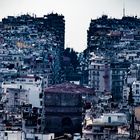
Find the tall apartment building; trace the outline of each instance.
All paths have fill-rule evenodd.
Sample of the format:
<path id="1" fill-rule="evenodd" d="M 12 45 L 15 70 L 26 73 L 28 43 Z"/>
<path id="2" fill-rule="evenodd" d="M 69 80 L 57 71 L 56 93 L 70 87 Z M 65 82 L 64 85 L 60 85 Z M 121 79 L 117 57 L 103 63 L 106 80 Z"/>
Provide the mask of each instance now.
<path id="1" fill-rule="evenodd" d="M 89 57 L 91 52 L 102 55 L 110 59 L 110 64 L 107 66 L 110 66 L 111 72 L 111 92 L 114 99 L 114 100 L 118 101 L 122 100 L 123 96 L 123 88 L 125 80 L 128 85 L 127 80 L 129 75 L 126 73 L 129 71 L 130 63 L 140 64 L 139 63 L 139 37 L 140 19 L 136 17 L 122 17 L 122 19 L 109 18 L 105 15 L 103 15 L 103 16 L 97 19 L 93 19 L 91 20 L 89 28 L 87 32 L 87 47 L 85 51 L 86 55 L 86 59 L 88 59 L 89 69 L 89 86 L 92 87 L 97 88 L 96 90 L 103 87 L 103 82 L 101 84 L 99 78 L 101 74 L 99 74 L 104 64 L 100 63 L 93 64 L 93 61 L 91 64 L 91 60 L 87 58 Z M 137 69 L 137 73 L 139 73 L 139 69 Z M 138 74 L 136 78 L 138 78 L 139 80 L 139 78 Z"/>
<path id="2" fill-rule="evenodd" d="M 45 23 L 44 21 L 45 26 L 47 29 L 48 30 L 54 32 L 54 33 L 56 36 L 57 41 L 60 43 L 60 47 L 62 50 L 62 51 L 64 50 L 65 38 L 65 23 L 64 16 L 62 15 L 54 14 L 52 13 L 47 15 L 43 17 L 45 17 Z"/>
<path id="3" fill-rule="evenodd" d="M 128 68 L 130 65 L 131 64 L 127 61 L 123 61 L 125 62 L 113 62 L 111 63 L 112 79 L 112 88 L 111 92 L 112 92 L 113 99 L 117 101 L 121 101 L 123 98 L 123 87 L 124 83 L 127 78 L 127 74 Z"/>
<path id="4" fill-rule="evenodd" d="M 60 47 L 63 51 L 64 50 L 65 38 L 65 23 L 64 16 L 62 15 L 56 14 L 50 13 L 52 14 L 44 15 L 44 17 L 33 17 L 27 14 L 28 15 L 22 15 L 17 17 L 11 16 L 6 17 L 8 18 L 4 18 L 3 17 L 2 22 L 3 27 L 10 27 L 25 25 L 29 26 L 33 25 L 37 27 L 40 32 L 46 30 L 54 33 L 57 39 L 57 43 L 60 43 Z"/>
<path id="5" fill-rule="evenodd" d="M 108 60 L 101 56 L 102 57 L 95 55 L 93 52 L 92 55 L 89 61 L 88 74 L 89 72 L 88 79 L 88 85 L 92 88 L 94 88 L 96 92 L 103 93 L 110 93 L 111 91 L 111 74 L 110 65 Z"/>
<path id="6" fill-rule="evenodd" d="M 2 19 L 2 24 L 4 32 L 7 36 L 6 40 L 8 40 L 8 45 L 14 46 L 17 50 L 18 48 L 22 49 L 26 49 L 27 48 L 30 52 L 31 47 L 32 51 L 29 56 L 33 56 L 30 64 L 29 67 L 31 67 L 36 76 L 36 74 L 43 74 L 45 73 L 50 79 L 50 84 L 53 84 L 62 82 L 64 78 L 63 77 L 62 71 L 63 63 L 62 65 L 63 59 L 64 44 L 65 34 L 65 23 L 64 16 L 62 15 L 55 14 L 51 13 L 51 14 L 46 15 L 43 17 L 39 17 L 27 15 L 23 15 L 16 17 L 12 16 L 8 16 L 7 18 Z M 37 65 L 36 63 L 38 63 L 38 67 Z M 32 53 L 37 52 L 34 54 Z"/>
<path id="7" fill-rule="evenodd" d="M 89 28 L 87 32 L 87 49 L 91 51 L 98 49 L 96 48 L 101 48 L 103 50 L 107 48 L 110 49 L 112 48 L 109 48 L 111 44 L 113 44 L 119 42 L 124 34 L 123 30 L 131 30 L 131 29 L 135 30 L 139 29 L 140 25 L 140 20 L 136 17 L 122 17 L 122 19 L 108 18 L 108 16 L 104 15 L 102 17 L 97 19 L 93 19 L 91 20 Z M 134 39 L 137 40 L 139 39 L 139 32 L 135 32 Z M 129 33 L 129 38 L 132 37 Z"/>

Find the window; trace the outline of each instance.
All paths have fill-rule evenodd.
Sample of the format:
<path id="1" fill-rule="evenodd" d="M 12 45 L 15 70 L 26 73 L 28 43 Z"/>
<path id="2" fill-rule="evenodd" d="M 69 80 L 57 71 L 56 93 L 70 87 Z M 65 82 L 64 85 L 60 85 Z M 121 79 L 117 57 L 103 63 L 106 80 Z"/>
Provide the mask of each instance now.
<path id="1" fill-rule="evenodd" d="M 111 123 L 111 117 L 108 117 L 108 123 Z"/>
<path id="2" fill-rule="evenodd" d="M 38 138 L 39 137 L 35 136 L 35 140 L 38 140 Z"/>
<path id="3" fill-rule="evenodd" d="M 139 94 L 139 90 L 136 90 L 136 94 Z"/>
<path id="4" fill-rule="evenodd" d="M 42 106 L 42 101 L 40 101 L 40 106 Z"/>
<path id="5" fill-rule="evenodd" d="M 42 109 L 39 110 L 40 114 L 42 113 Z"/>
<path id="6" fill-rule="evenodd" d="M 20 85 L 20 89 L 22 89 L 22 85 Z"/>
<path id="7" fill-rule="evenodd" d="M 139 86 L 140 85 L 136 84 L 136 88 L 139 88 Z"/>
<path id="8" fill-rule="evenodd" d="M 8 135 L 6 131 L 5 134 L 6 137 Z"/>
<path id="9" fill-rule="evenodd" d="M 41 92 L 39 95 L 40 100 L 41 98 L 42 100 L 43 95 Z"/>

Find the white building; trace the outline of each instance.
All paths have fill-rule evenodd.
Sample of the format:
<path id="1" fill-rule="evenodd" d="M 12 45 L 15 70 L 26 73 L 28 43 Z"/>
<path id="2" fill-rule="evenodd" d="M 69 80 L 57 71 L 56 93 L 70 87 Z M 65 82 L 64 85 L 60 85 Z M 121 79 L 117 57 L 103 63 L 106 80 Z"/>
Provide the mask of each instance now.
<path id="1" fill-rule="evenodd" d="M 26 133 L 23 131 L 1 131 L 0 134 L 0 140 L 23 140 L 28 139 L 32 140 L 30 139 L 34 140 L 36 139 L 39 140 L 49 140 L 54 139 L 54 134 L 53 133 L 45 134 L 40 134 L 30 133 Z"/>
<path id="2" fill-rule="evenodd" d="M 18 111 L 18 107 L 19 107 L 24 104 L 28 104 L 29 102 L 28 91 L 23 89 L 9 88 L 7 88 L 6 91 L 7 92 L 3 94 L 2 98 L 2 102 L 6 103 L 5 104 L 6 109 L 5 107 L 5 109 L 10 112 L 16 112 Z"/>
<path id="3" fill-rule="evenodd" d="M 122 113 L 106 113 L 104 114 L 103 114 L 102 118 L 102 122 L 105 123 L 127 123 L 127 119 L 126 114 Z"/>
<path id="4" fill-rule="evenodd" d="M 124 49 L 124 50 L 117 54 L 117 57 L 119 61 L 123 61 L 125 59 L 130 61 L 131 62 L 139 63 L 140 61 L 140 55 L 139 57 L 140 50 L 136 49 L 137 50 L 130 50 Z"/>
<path id="5" fill-rule="evenodd" d="M 124 123 L 126 124 L 127 122 L 127 118 L 126 114 L 122 113 L 104 113 L 100 118 L 94 119 L 93 120 L 93 124 L 96 123 L 94 124 L 98 123 L 102 124 L 107 123 L 121 123 L 119 124 Z"/>
<path id="6" fill-rule="evenodd" d="M 104 93 L 105 92 L 110 93 L 111 89 L 111 74 L 110 65 L 107 60 L 103 57 L 100 57 L 96 55 L 93 53 L 92 52 L 91 57 L 89 60 L 89 65 L 88 69 L 89 73 L 88 81 L 89 81 L 88 85 L 92 88 L 96 89 L 94 90 L 100 93 Z"/>
<path id="7" fill-rule="evenodd" d="M 86 127 L 84 128 L 82 132 L 83 132 L 83 137 L 84 139 L 95 140 L 93 139 L 100 140 L 107 139 L 112 140 L 116 137 L 117 140 L 118 133 L 117 128 L 119 128 L 121 126 L 126 126 L 127 124 L 127 118 L 125 114 L 123 113 L 105 113 L 99 118 L 93 118 L 93 120 L 91 120 L 87 121 Z M 113 134 L 111 131 L 113 129 L 108 129 L 110 128 L 114 128 L 114 131 L 116 128 L 116 133 L 115 130 Z M 125 134 L 121 135 L 124 136 L 124 135 Z"/>
<path id="8" fill-rule="evenodd" d="M 3 76 L 12 76 L 13 74 L 13 76 L 17 75 L 17 70 L 15 69 L 1 68 L 0 69 L 0 75 Z"/>
<path id="9" fill-rule="evenodd" d="M 140 81 L 136 81 L 132 82 L 132 92 L 135 106 L 136 104 L 140 104 Z M 130 91 L 130 87 L 128 87 L 127 85 L 123 87 L 123 97 L 124 101 L 128 101 Z"/>
<path id="10" fill-rule="evenodd" d="M 15 69 L 16 68 L 17 68 L 23 65 L 24 64 L 23 60 L 23 56 L 22 52 L 20 52 L 12 50 L 6 50 L 8 51 L 4 54 L 0 54 L 0 62 L 7 65 L 9 64 L 13 64 Z"/>
<path id="11" fill-rule="evenodd" d="M 4 93 L 6 93 L 8 87 L 9 88 L 22 89 L 27 90 L 29 95 L 28 96 L 29 100 L 28 98 L 30 105 L 31 103 L 33 107 L 36 107 L 41 108 L 40 100 L 39 96 L 42 91 L 42 79 L 38 77 L 38 78 L 32 75 L 30 75 L 23 77 L 15 79 L 17 80 L 11 81 L 4 81 L 2 84 L 2 88 L 4 89 Z"/>
<path id="12" fill-rule="evenodd" d="M 126 85 L 124 85 L 123 88 L 123 101 L 126 102 L 128 101 L 129 94 L 130 88 Z"/>
<path id="13" fill-rule="evenodd" d="M 134 102 L 135 104 L 139 104 L 140 102 L 140 81 L 134 81 L 132 85 L 133 96 Z"/>

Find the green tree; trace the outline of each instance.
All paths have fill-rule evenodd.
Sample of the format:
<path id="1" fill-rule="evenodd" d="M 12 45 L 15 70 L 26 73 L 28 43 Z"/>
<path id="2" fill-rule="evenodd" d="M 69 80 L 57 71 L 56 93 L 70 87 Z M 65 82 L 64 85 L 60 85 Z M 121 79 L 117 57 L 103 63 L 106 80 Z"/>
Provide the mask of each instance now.
<path id="1" fill-rule="evenodd" d="M 131 105 L 129 106 L 133 105 L 134 101 L 133 97 L 132 86 L 130 84 L 130 89 L 128 99 L 128 105 Z"/>
<path id="2" fill-rule="evenodd" d="M 70 62 L 72 66 L 74 71 L 76 71 L 76 69 L 79 65 L 80 64 L 78 59 L 77 52 L 76 53 L 73 49 L 69 48 L 66 48 L 64 51 L 64 56 L 69 57 L 71 61 Z"/>

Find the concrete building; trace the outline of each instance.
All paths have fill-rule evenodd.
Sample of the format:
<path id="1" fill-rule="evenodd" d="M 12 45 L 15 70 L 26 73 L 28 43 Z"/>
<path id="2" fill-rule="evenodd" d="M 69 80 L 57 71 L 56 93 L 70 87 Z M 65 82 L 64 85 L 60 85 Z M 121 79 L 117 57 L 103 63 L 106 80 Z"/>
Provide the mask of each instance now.
<path id="1" fill-rule="evenodd" d="M 45 18 L 45 24 L 46 28 L 50 31 L 53 31 L 55 34 L 57 38 L 57 41 L 60 41 L 60 45 L 62 53 L 60 54 L 62 54 L 64 50 L 64 46 L 65 42 L 64 43 L 65 37 L 65 23 L 64 16 L 62 15 L 60 15 L 52 13 L 44 16 Z"/>
<path id="2" fill-rule="evenodd" d="M 123 113 L 105 113 L 99 118 L 94 118 L 96 119 L 86 121 L 85 126 L 83 130 L 83 137 L 84 139 L 95 140 L 105 140 L 103 139 L 112 140 L 127 140 L 129 136 L 129 133 L 125 130 L 127 130 L 127 118 L 125 114 Z M 120 130 L 121 126 L 123 128 L 121 132 L 120 134 Z M 124 128 L 124 133 L 122 133 L 122 132 Z"/>
<path id="3" fill-rule="evenodd" d="M 109 50 L 113 47 L 110 48 L 110 45 L 112 45 L 121 41 L 128 41 L 139 40 L 139 28 L 140 26 L 139 19 L 138 19 L 135 17 L 122 17 L 122 19 L 108 18 L 108 16 L 107 15 L 103 15 L 103 16 L 97 19 L 93 19 L 91 20 L 89 28 L 87 34 L 87 46 L 88 50 L 92 51 L 98 49 L 96 48 L 100 48 L 103 52 L 105 50 Z"/>
<path id="4" fill-rule="evenodd" d="M 7 88 L 9 88 L 22 89 L 27 90 L 29 95 L 28 96 L 29 103 L 32 104 L 33 107 L 36 107 L 41 108 L 40 101 L 40 100 L 39 96 L 42 91 L 42 79 L 38 77 L 36 77 L 32 75 L 26 75 L 28 76 L 21 77 L 14 80 L 6 81 L 5 80 L 2 84 L 2 88 L 4 88 L 4 93 L 6 93 Z"/>
<path id="5" fill-rule="evenodd" d="M 128 61 L 123 61 L 125 62 L 113 62 L 111 63 L 112 79 L 112 88 L 111 92 L 112 92 L 113 99 L 117 101 L 121 101 L 123 98 L 123 88 L 125 81 L 127 78 L 127 74 L 128 68 L 130 64 Z"/>
<path id="6" fill-rule="evenodd" d="M 138 106 L 140 103 L 140 81 L 134 80 L 136 81 L 134 81 L 131 83 L 132 87 L 132 94 L 134 101 L 134 105 Z M 127 102 L 129 97 L 130 87 L 126 85 L 123 87 L 123 98 L 124 102 Z"/>
<path id="7" fill-rule="evenodd" d="M 17 52 L 13 50 L 10 50 L 6 52 L 1 52 L 0 57 L 1 63 L 6 65 L 7 66 L 11 67 L 10 66 L 10 64 L 13 68 L 17 68 L 16 69 L 22 66 L 24 62 L 23 61 L 23 54 L 22 53 L 17 51 Z"/>
<path id="8" fill-rule="evenodd" d="M 26 104 L 28 104 L 29 100 L 28 93 L 28 91 L 23 89 L 9 88 L 8 89 L 7 87 L 6 92 L 2 97 L 2 102 L 4 103 L 5 109 L 6 111 L 14 113 L 14 112 L 18 113 L 16 112 L 21 111 L 19 109 L 21 105 Z"/>
<path id="9" fill-rule="evenodd" d="M 17 70 L 17 75 L 26 75 L 26 72 L 34 74 L 44 74 L 48 76 L 48 83 L 49 85 L 61 83 L 64 80 L 62 72 L 63 53 L 64 49 L 65 29 L 65 22 L 64 17 L 63 15 L 55 14 L 51 13 L 51 14 L 46 15 L 43 17 L 39 17 L 27 15 L 23 15 L 15 17 L 13 16 L 9 16 L 6 18 L 2 19 L 2 23 L 3 27 L 1 30 L 1 35 L 4 39 L 5 42 L 1 45 L 4 49 L 0 49 L 1 55 L 0 53 L 0 58 L 4 64 L 5 68 L 9 64 L 13 66 L 14 65 Z M 29 68 L 24 71 L 25 67 L 25 65 Z M 30 62 L 28 59 L 25 58 L 30 58 Z M 7 52 L 7 54 L 4 53 Z M 15 54 L 13 53 L 16 52 Z"/>
<path id="10" fill-rule="evenodd" d="M 54 139 L 54 134 L 43 134 L 29 133 L 30 132 L 25 133 L 24 131 L 1 131 L 0 134 L 0 140 L 23 140 L 28 139 L 32 140 L 30 139 L 35 140 L 49 140 Z"/>
<path id="11" fill-rule="evenodd" d="M 134 104 L 140 104 L 140 81 L 134 81 L 132 85 L 132 89 L 133 93 Z"/>
<path id="12" fill-rule="evenodd" d="M 96 92 L 101 93 L 110 93 L 111 91 L 111 73 L 110 64 L 108 60 L 103 57 L 97 56 L 96 54 L 92 53 L 91 54 L 91 58 L 89 60 L 89 65 L 88 69 L 89 73 L 89 84 L 88 82 L 89 87 L 94 88 Z"/>
<path id="13" fill-rule="evenodd" d="M 127 124 L 127 118 L 126 114 L 122 113 L 104 113 L 102 117 L 101 115 L 101 122 L 106 123 L 117 123 L 115 122 Z M 96 123 L 96 118 L 95 121 Z"/>

